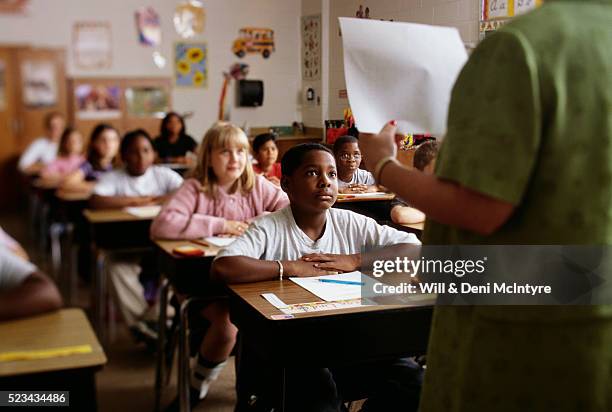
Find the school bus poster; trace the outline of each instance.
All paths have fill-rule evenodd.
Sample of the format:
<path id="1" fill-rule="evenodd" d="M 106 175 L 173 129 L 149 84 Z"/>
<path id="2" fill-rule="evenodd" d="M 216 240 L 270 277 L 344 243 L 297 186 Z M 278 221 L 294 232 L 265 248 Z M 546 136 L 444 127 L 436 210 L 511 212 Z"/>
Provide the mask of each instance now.
<path id="1" fill-rule="evenodd" d="M 266 59 L 275 51 L 274 36 L 274 30 L 267 28 L 244 27 L 239 30 L 239 37 L 233 42 L 232 51 L 237 57 L 242 58 L 247 54 L 260 54 Z"/>

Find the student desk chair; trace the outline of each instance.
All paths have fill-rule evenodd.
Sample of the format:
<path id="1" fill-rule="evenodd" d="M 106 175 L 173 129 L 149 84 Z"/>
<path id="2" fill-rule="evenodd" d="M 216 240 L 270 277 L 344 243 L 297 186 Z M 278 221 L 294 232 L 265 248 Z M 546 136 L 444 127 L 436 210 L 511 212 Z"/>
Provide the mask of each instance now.
<path id="1" fill-rule="evenodd" d="M 166 354 L 168 342 L 166 337 L 168 293 L 170 285 L 179 293 L 190 296 L 181 303 L 180 312 L 178 374 L 178 391 L 182 411 L 189 410 L 189 330 L 188 313 L 189 305 L 197 301 L 202 302 L 223 297 L 223 288 L 210 283 L 209 274 L 211 263 L 220 249 L 212 245 L 206 246 L 188 241 L 164 240 L 153 240 L 158 258 L 161 276 L 163 280 L 159 292 L 159 300 L 160 306 L 158 329 L 158 352 L 156 368 L 155 391 L 155 412 L 160 410 L 163 387 L 167 385 L 171 373 L 172 353 Z M 202 257 L 191 257 L 179 255 L 173 252 L 176 247 L 186 245 L 194 247 L 204 252 Z M 209 292 L 200 295 L 199 291 Z M 170 350 L 174 345 L 170 344 Z"/>
<path id="2" fill-rule="evenodd" d="M 333 207 L 350 210 L 357 213 L 370 217 L 380 223 L 388 221 L 390 218 L 391 201 L 395 198 L 395 194 L 391 193 L 387 193 L 374 197 L 361 197 L 358 195 L 351 195 L 339 194 L 336 202 Z"/>
<path id="3" fill-rule="evenodd" d="M 11 352 L 26 352 L 20 355 L 29 359 L 0 361 L 0 389 L 7 391 L 69 391 L 69 399 L 70 407 L 64 409 L 76 411 L 97 411 L 95 378 L 95 374 L 108 361 L 82 309 L 64 309 L 52 313 L 0 323 L 0 358 Z M 53 357 L 51 353 L 41 353 L 41 351 L 56 351 Z"/>
<path id="4" fill-rule="evenodd" d="M 256 352 L 264 361 L 281 367 L 279 395 L 281 411 L 285 411 L 285 368 L 293 366 L 314 366 L 327 367 L 350 364 L 358 360 L 362 361 L 411 356 L 426 352 L 433 309 L 434 299 L 419 302 L 412 306 L 393 305 L 385 306 L 369 306 L 296 314 L 294 318 L 276 320 L 271 317 L 283 314 L 260 295 L 264 293 L 273 293 L 284 302 L 290 304 L 321 301 L 321 299 L 286 278 L 282 281 L 273 281 L 228 285 L 230 292 L 230 314 L 232 321 L 240 331 L 240 346 Z"/>
<path id="5" fill-rule="evenodd" d="M 91 240 L 93 249 L 94 273 L 95 280 L 92 297 L 92 303 L 95 322 L 95 329 L 103 344 L 107 343 L 106 329 L 104 325 L 104 319 L 107 309 L 107 291 L 105 271 L 106 262 L 110 255 L 120 253 L 136 253 L 151 250 L 152 244 L 149 234 L 149 230 L 153 217 L 137 217 L 121 209 L 101 209 L 97 210 L 85 209 L 83 214 L 89 227 Z M 111 322 L 110 326 L 114 328 L 114 322 Z M 110 319 L 114 318 L 111 313 Z"/>

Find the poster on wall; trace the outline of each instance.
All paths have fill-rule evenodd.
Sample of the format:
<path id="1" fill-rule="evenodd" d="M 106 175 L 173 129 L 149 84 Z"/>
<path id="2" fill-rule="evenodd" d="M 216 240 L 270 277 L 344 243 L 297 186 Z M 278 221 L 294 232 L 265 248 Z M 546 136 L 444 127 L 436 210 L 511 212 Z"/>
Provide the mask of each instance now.
<path id="1" fill-rule="evenodd" d="M 56 105 L 58 98 L 58 91 L 56 75 L 56 70 L 53 62 L 47 61 L 24 60 L 21 65 L 21 70 L 23 103 L 28 107 L 35 108 L 46 107 Z"/>
<path id="2" fill-rule="evenodd" d="M 0 14 L 21 14 L 25 12 L 28 4 L 29 0 L 0 0 Z"/>
<path id="3" fill-rule="evenodd" d="M 111 67 L 112 63 L 112 48 L 111 27 L 109 22 L 76 22 L 73 27 L 73 47 L 74 59 L 76 66 L 82 69 L 107 69 Z"/>
<path id="4" fill-rule="evenodd" d="M 5 71 L 6 65 L 4 61 L 0 60 L 0 111 L 2 111 L 6 109 L 6 100 Z"/>
<path id="5" fill-rule="evenodd" d="M 137 117 L 154 117 L 163 118 L 165 113 L 169 111 L 169 98 L 167 90 L 161 87 L 143 86 L 138 86 L 136 87 L 130 87 L 126 89 L 125 94 L 127 111 L 130 116 Z"/>
<path id="6" fill-rule="evenodd" d="M 543 0 L 480 0 L 481 11 L 479 29 L 482 37 L 500 28 L 512 18 L 519 15 L 526 13 L 542 5 Z"/>
<path id="7" fill-rule="evenodd" d="M 121 118 L 120 103 L 120 86 L 114 86 L 102 85 L 80 84 L 75 89 L 75 98 L 77 110 L 77 118 L 87 120 L 116 119 Z"/>
<path id="8" fill-rule="evenodd" d="M 261 54 L 266 59 L 275 51 L 274 32 L 272 29 L 268 28 L 243 27 L 239 31 L 239 37 L 233 41 L 232 51 L 237 57 L 242 58 L 247 54 Z"/>
<path id="9" fill-rule="evenodd" d="M 177 42 L 175 45 L 175 51 L 174 55 L 175 59 L 174 69 L 175 73 L 175 85 L 181 87 L 186 87 L 203 88 L 207 87 L 207 47 L 206 43 L 195 43 Z"/>
<path id="10" fill-rule="evenodd" d="M 135 12 L 135 18 L 139 41 L 142 46 L 159 46 L 161 43 L 161 34 L 160 17 L 153 7 L 142 7 Z"/>
<path id="11" fill-rule="evenodd" d="M 205 21 L 205 11 L 201 2 L 196 0 L 192 0 L 190 1 L 181 3 L 176 7 L 173 19 L 174 26 L 176 31 L 183 39 L 187 39 L 203 32 Z"/>
<path id="12" fill-rule="evenodd" d="M 303 80 L 313 80 L 320 79 L 321 67 L 321 15 L 316 15 L 314 16 L 306 16 L 302 17 L 302 76 Z"/>

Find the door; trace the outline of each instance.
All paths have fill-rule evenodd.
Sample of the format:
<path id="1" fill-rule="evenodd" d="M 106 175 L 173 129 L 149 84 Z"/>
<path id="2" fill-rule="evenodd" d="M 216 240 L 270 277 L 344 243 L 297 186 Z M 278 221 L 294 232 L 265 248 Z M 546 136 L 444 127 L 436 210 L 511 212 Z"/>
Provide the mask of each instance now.
<path id="1" fill-rule="evenodd" d="M 0 208 L 4 209 L 14 205 L 16 198 L 16 187 L 14 183 L 17 179 L 16 165 L 19 153 L 17 136 L 18 126 L 15 101 L 16 89 L 16 50 L 11 48 L 6 48 L 0 47 Z"/>

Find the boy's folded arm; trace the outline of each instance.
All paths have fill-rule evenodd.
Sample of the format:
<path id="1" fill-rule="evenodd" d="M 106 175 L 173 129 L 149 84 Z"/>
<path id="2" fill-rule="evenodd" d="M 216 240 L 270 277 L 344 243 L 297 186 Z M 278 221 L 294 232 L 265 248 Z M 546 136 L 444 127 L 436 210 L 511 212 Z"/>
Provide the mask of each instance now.
<path id="1" fill-rule="evenodd" d="M 215 280 L 230 284 L 235 283 L 244 283 L 280 279 L 280 268 L 277 261 L 269 260 L 261 260 L 244 256 L 223 256 L 215 259 L 211 269 L 211 278 Z M 314 262 L 298 260 L 282 260 L 283 274 L 285 277 L 302 277 L 319 276 L 329 274 L 329 271 L 319 267 Z"/>
<path id="2" fill-rule="evenodd" d="M 39 272 L 34 272 L 29 276 L 18 286 L 5 292 L 0 293 L 0 320 L 3 320 L 29 316 L 54 310 L 62 306 L 62 299 L 57 289 L 52 281 L 46 276 Z"/>

